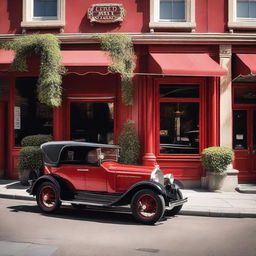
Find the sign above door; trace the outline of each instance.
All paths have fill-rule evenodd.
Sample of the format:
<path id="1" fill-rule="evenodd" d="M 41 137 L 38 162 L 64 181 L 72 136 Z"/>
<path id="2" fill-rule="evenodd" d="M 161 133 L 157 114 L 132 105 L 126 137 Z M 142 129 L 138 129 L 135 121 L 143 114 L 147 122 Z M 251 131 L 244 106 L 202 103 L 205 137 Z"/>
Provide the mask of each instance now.
<path id="1" fill-rule="evenodd" d="M 122 22 L 124 19 L 125 13 L 125 9 L 124 9 L 122 4 L 109 4 L 106 3 L 102 4 L 94 4 L 88 9 L 88 13 L 87 16 L 90 21 L 90 22 L 101 23 L 111 23 Z"/>

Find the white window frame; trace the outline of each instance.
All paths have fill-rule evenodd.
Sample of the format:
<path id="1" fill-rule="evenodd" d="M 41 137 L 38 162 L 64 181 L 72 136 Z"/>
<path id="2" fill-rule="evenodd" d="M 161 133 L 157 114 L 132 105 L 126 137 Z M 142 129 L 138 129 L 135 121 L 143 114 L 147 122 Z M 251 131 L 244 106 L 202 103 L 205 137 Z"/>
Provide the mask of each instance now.
<path id="1" fill-rule="evenodd" d="M 195 0 L 185 0 L 185 21 L 181 21 L 163 20 L 160 19 L 160 0 L 150 0 L 150 21 L 149 26 L 151 29 L 158 28 L 164 28 L 185 29 L 189 29 L 193 30 L 196 26 L 195 17 Z"/>
<path id="2" fill-rule="evenodd" d="M 34 0 L 23 0 L 23 19 L 21 23 L 21 27 L 26 28 L 40 27 L 45 28 L 43 27 L 48 28 L 61 27 L 65 26 L 65 0 L 57 0 L 57 17 L 35 17 L 33 16 L 34 10 Z"/>
<path id="3" fill-rule="evenodd" d="M 252 29 L 256 28 L 256 18 L 238 18 L 237 15 L 237 0 L 229 0 L 228 13 L 228 26 L 231 30 L 234 29 Z"/>

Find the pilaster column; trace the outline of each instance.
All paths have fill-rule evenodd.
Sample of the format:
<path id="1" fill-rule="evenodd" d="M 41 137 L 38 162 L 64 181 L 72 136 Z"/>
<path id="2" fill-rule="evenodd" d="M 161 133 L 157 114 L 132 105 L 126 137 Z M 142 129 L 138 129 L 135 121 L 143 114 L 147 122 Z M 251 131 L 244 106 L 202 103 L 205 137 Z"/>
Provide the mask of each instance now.
<path id="1" fill-rule="evenodd" d="M 223 69 L 227 70 L 227 75 L 225 76 L 220 77 L 220 146 L 226 146 L 232 148 L 232 74 L 231 70 L 232 62 L 232 46 L 230 45 L 220 45 L 219 49 L 220 59 L 220 65 Z"/>
<path id="2" fill-rule="evenodd" d="M 145 84 L 144 83 L 143 104 L 143 112 L 145 119 L 145 125 L 144 142 L 145 140 L 144 149 L 143 164 L 146 165 L 154 165 L 156 161 L 156 157 L 154 153 L 155 139 L 155 132 L 154 128 L 155 126 L 154 122 L 155 120 L 154 115 L 155 117 L 154 108 L 154 94 L 152 78 L 148 77 Z"/>

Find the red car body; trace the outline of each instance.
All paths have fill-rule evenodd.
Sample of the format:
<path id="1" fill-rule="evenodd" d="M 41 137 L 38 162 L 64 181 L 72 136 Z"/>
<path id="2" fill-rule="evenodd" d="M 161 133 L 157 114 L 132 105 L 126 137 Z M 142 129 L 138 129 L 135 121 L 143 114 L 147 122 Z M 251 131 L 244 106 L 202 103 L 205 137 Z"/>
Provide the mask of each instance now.
<path id="1" fill-rule="evenodd" d="M 62 202 L 68 202 L 75 206 L 106 206 L 110 207 L 122 205 L 130 205 L 134 216 L 138 220 L 147 224 L 152 224 L 159 220 L 169 208 L 169 215 L 177 214 L 187 199 L 183 199 L 180 191 L 173 182 L 173 176 L 170 174 L 164 176 L 157 164 L 155 167 L 149 166 L 126 165 L 118 163 L 119 151 L 119 146 L 91 143 L 64 141 L 62 142 L 52 142 L 46 143 L 41 146 L 44 162 L 44 168 L 43 175 L 41 175 L 31 182 L 31 187 L 27 190 L 31 194 L 36 195 L 38 205 L 43 212 L 52 212 L 58 209 Z"/>

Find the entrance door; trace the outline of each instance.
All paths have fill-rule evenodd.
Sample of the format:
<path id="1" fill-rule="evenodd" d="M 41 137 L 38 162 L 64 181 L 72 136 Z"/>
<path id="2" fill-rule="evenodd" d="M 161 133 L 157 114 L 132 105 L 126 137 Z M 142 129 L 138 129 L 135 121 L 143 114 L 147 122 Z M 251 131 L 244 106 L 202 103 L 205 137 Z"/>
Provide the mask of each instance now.
<path id="1" fill-rule="evenodd" d="M 6 142 L 7 137 L 6 135 L 7 129 L 7 125 L 8 121 L 7 116 L 7 103 L 5 102 L 1 102 L 0 100 L 0 177 L 3 177 L 5 173 L 7 162 L 7 140 Z"/>
<path id="2" fill-rule="evenodd" d="M 114 103 L 110 101 L 106 101 L 98 100 L 100 101 L 87 100 L 81 101 L 73 100 L 69 102 L 69 127 L 69 137 L 71 140 L 100 143 L 107 144 L 113 144 L 114 128 Z"/>
<path id="3" fill-rule="evenodd" d="M 256 108 L 250 108 L 248 109 L 241 109 L 233 111 L 233 146 L 235 153 L 235 165 L 234 167 L 240 171 L 239 176 L 239 180 L 242 182 L 256 182 Z"/>

